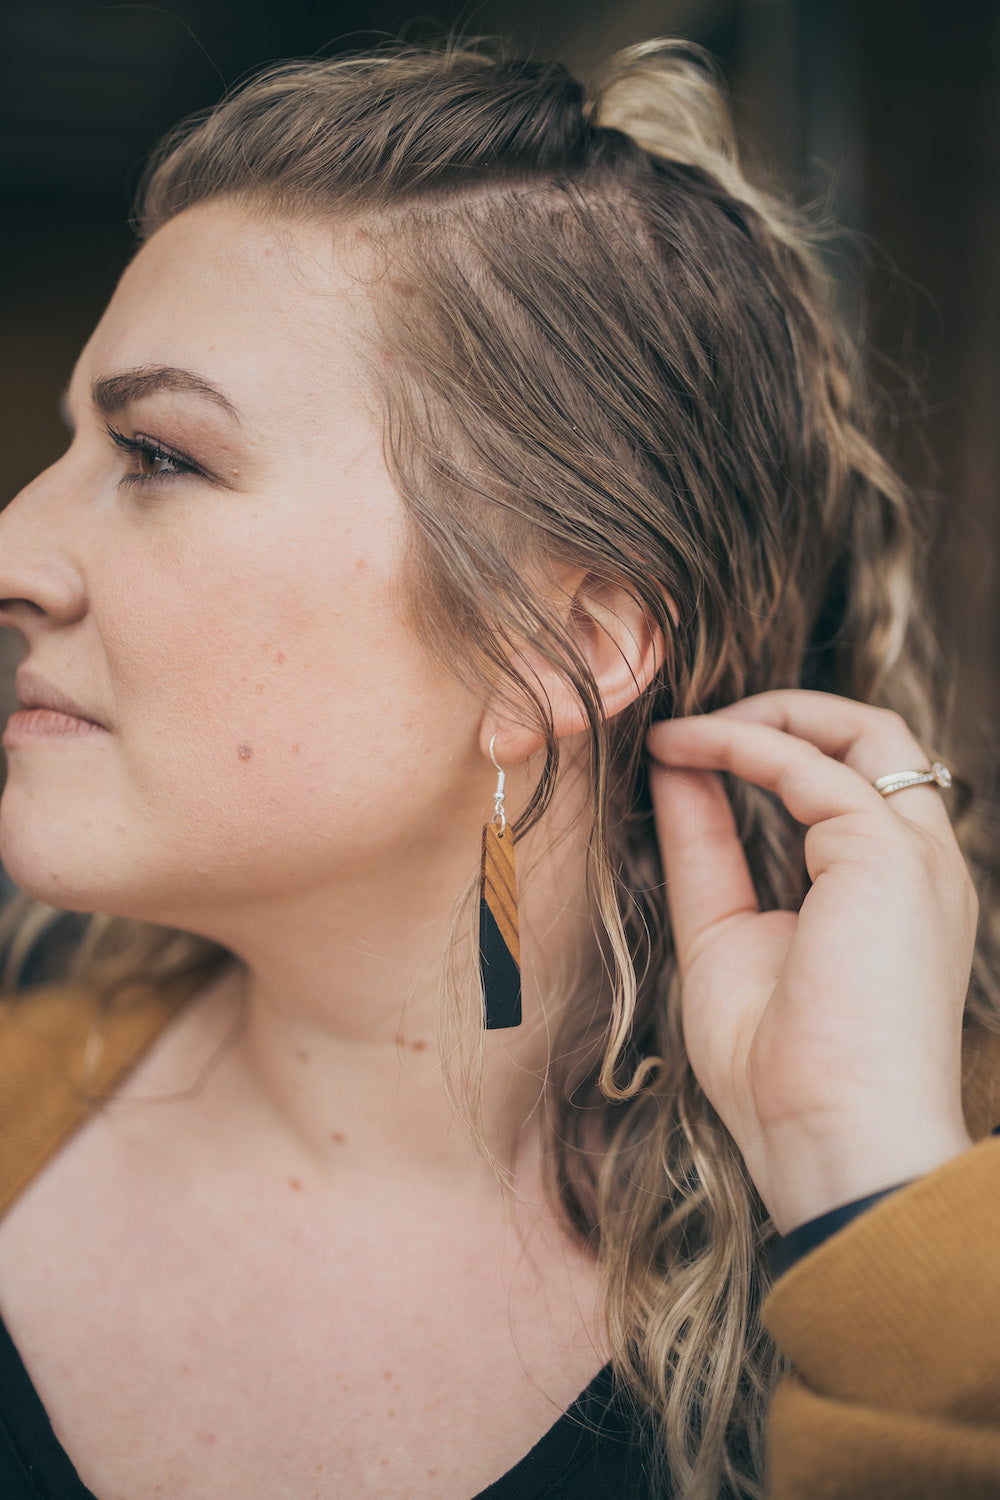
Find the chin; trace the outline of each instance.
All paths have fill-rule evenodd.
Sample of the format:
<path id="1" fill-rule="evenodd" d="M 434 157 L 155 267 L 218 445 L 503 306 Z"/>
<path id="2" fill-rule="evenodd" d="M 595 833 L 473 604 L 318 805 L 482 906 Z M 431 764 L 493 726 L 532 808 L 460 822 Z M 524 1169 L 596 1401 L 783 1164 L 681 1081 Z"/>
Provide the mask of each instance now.
<path id="1" fill-rule="evenodd" d="M 107 910 L 107 882 L 95 880 L 95 867 L 99 865 L 95 852 L 87 847 L 87 832 L 80 830 L 75 831 L 65 824 L 57 830 L 47 830 L 41 817 L 22 817 L 11 803 L 6 791 L 0 809 L 0 863 L 15 886 L 26 895 L 61 909 L 82 912 Z"/>
<path id="2" fill-rule="evenodd" d="M 21 893 L 58 909 L 89 914 L 104 909 L 97 899 L 95 892 L 52 871 L 44 872 L 31 859 L 23 860 L 4 854 L 0 857 L 5 873 Z"/>

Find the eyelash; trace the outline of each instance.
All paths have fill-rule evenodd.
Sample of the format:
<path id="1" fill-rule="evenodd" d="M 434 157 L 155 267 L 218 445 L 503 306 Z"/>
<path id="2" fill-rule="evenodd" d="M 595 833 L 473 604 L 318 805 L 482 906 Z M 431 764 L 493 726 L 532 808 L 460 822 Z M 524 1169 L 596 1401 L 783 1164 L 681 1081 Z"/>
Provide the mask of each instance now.
<path id="1" fill-rule="evenodd" d="M 154 483 L 159 480 L 174 478 L 184 475 L 202 473 L 198 466 L 175 451 L 144 437 L 129 438 L 109 424 L 105 429 L 116 446 L 137 460 L 160 461 L 171 465 L 170 469 L 150 474 L 139 472 L 129 472 L 122 477 L 121 484 L 127 486 Z"/>

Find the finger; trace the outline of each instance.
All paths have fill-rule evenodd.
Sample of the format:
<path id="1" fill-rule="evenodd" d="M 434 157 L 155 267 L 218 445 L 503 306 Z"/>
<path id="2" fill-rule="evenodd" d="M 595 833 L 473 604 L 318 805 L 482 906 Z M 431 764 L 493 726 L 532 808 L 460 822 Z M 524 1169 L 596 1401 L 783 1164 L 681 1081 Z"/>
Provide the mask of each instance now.
<path id="1" fill-rule="evenodd" d="M 884 801 L 867 780 L 838 760 L 829 757 L 809 741 L 762 723 L 750 722 L 735 715 L 716 713 L 699 717 L 667 721 L 654 726 L 647 741 L 651 754 L 668 766 L 728 772 L 776 794 L 796 820 L 808 826 L 848 812 L 866 812 L 873 817 L 884 811 Z"/>
<path id="2" fill-rule="evenodd" d="M 729 800 L 720 781 L 712 774 L 670 771 L 654 763 L 649 769 L 656 827 L 661 847 L 670 917 L 681 976 L 685 975 L 706 937 L 721 923 L 741 914 L 758 912 L 758 903 Z"/>
<path id="3" fill-rule="evenodd" d="M 892 771 L 929 769 L 929 758 L 903 719 L 891 711 L 826 693 L 801 690 L 784 690 L 755 695 L 719 710 L 719 714 L 765 724 L 810 741 L 826 754 L 842 761 L 871 783 Z M 892 810 L 942 838 L 952 838 L 948 808 L 937 786 L 927 784 L 907 791 L 892 794 Z"/>

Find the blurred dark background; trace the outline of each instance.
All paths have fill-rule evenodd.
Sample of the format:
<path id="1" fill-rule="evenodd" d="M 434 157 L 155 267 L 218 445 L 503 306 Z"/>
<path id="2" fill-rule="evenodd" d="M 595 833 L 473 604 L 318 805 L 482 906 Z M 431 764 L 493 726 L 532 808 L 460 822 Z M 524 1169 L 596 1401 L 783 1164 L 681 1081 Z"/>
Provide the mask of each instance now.
<path id="1" fill-rule="evenodd" d="M 847 317 L 865 320 L 876 374 L 901 409 L 892 438 L 912 477 L 941 496 L 941 524 L 934 545 L 935 582 L 953 623 L 960 664 L 955 690 L 970 772 L 989 781 L 1000 704 L 1000 631 L 993 578 L 1000 541 L 1000 287 L 1000 3 L 989 0 L 651 0 L 549 0 L 543 9 L 521 0 L 485 0 L 477 6 L 434 0 L 429 20 L 397 0 L 357 0 L 351 5 L 313 0 L 171 0 L 166 4 L 97 4 L 87 0 L 0 0 L 0 325 L 2 329 L 0 497 L 7 498 L 62 449 L 56 397 L 131 248 L 128 205 L 142 159 L 157 137 L 183 114 L 208 104 L 249 70 L 271 59 L 364 46 L 401 30 L 414 39 L 457 23 L 470 33 L 503 33 L 537 56 L 559 56 L 585 76 L 619 46 L 657 35 L 683 35 L 713 52 L 729 81 L 738 122 L 749 145 L 800 201 L 827 204 L 845 230 L 832 244 Z M 12 652 L 0 631 L 0 706 L 6 707 Z"/>

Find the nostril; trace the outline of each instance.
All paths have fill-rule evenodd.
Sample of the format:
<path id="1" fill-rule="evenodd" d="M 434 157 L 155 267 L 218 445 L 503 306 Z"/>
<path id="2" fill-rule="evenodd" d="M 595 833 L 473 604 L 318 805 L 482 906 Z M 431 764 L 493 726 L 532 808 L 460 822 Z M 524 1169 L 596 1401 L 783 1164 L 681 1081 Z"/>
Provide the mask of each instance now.
<path id="1" fill-rule="evenodd" d="M 0 635 L 6 640 L 10 630 L 15 631 L 25 642 L 34 622 L 44 617 L 46 611 L 33 601 L 23 598 L 0 598 Z"/>
<path id="2" fill-rule="evenodd" d="M 73 560 L 57 549 L 30 545 L 22 552 L 10 545 L 4 547 L 0 541 L 0 623 L 22 630 L 34 628 L 45 621 L 55 625 L 71 623 L 86 614 L 86 595 L 82 578 Z"/>

